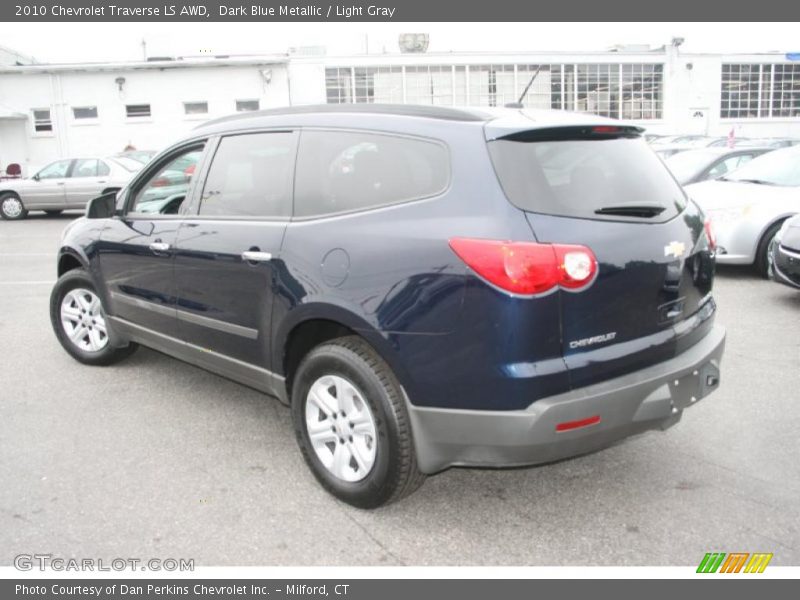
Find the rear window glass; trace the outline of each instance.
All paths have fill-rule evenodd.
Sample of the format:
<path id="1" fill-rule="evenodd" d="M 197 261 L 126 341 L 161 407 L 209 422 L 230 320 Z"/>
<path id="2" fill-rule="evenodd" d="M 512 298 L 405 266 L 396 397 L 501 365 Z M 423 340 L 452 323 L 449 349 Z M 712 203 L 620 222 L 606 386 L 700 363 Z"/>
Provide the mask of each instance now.
<path id="1" fill-rule="evenodd" d="M 523 141 L 497 140 L 489 143 L 490 154 L 502 187 L 509 200 L 522 210 L 559 216 L 617 220 L 641 219 L 650 222 L 661 222 L 670 219 L 683 210 L 686 201 L 683 192 L 662 162 L 649 148 L 644 140 L 639 138 L 613 138 L 557 141 Z M 658 207 L 658 213 L 646 218 L 636 214 L 635 208 L 640 207 Z M 630 213 L 624 215 L 626 209 L 633 209 Z"/>
<path id="2" fill-rule="evenodd" d="M 449 158 L 447 150 L 442 144 L 419 139 L 359 132 L 307 131 L 302 133 L 298 158 L 295 195 L 295 215 L 299 217 L 317 216 L 366 209 L 433 196 L 445 190 L 449 181 Z"/>

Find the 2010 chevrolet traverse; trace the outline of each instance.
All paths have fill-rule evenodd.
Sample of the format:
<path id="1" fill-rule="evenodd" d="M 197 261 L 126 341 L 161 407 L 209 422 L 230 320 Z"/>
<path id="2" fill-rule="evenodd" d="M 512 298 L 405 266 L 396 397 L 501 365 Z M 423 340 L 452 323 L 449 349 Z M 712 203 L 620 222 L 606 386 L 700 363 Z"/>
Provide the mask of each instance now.
<path id="1" fill-rule="evenodd" d="M 714 323 L 714 246 L 709 226 L 634 127 L 588 115 L 528 110 L 481 111 L 409 106 L 311 106 L 239 115 L 207 123 L 159 155 L 119 194 L 98 197 L 63 236 L 51 304 L 51 322 L 63 348 L 82 363 L 106 366 L 126 356 L 140 343 L 271 394 L 291 406 L 298 443 L 315 477 L 334 495 L 355 506 L 376 507 L 411 493 L 428 475 L 454 465 L 497 466 L 536 464 L 593 451 L 634 433 L 673 426 L 686 408 L 717 388 L 726 332 Z"/>

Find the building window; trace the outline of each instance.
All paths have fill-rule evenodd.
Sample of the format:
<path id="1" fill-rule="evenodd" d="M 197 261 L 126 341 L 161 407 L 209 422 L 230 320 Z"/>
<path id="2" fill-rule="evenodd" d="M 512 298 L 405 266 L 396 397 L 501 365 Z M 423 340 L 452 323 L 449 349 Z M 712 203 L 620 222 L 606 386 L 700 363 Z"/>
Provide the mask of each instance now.
<path id="1" fill-rule="evenodd" d="M 199 102 L 183 102 L 184 109 L 185 115 L 197 115 L 208 114 L 208 102 L 203 101 Z"/>
<path id="2" fill-rule="evenodd" d="M 136 118 L 151 117 L 151 109 L 150 104 L 134 104 L 132 105 L 126 105 L 126 116 L 129 118 Z"/>
<path id="3" fill-rule="evenodd" d="M 34 131 L 38 133 L 43 133 L 52 132 L 53 128 L 50 109 L 32 109 L 33 117 L 33 121 Z"/>
<path id="4" fill-rule="evenodd" d="M 783 118 L 790 117 L 800 117 L 800 64 L 773 64 L 772 68 L 773 72 L 771 112 L 771 116 Z"/>
<path id="5" fill-rule="evenodd" d="M 785 118 L 800 117 L 800 64 L 722 64 L 720 116 L 723 118 L 738 119 L 765 118 Z"/>
<path id="6" fill-rule="evenodd" d="M 247 112 L 258 111 L 260 108 L 260 103 L 258 99 L 253 100 L 236 100 L 236 112 Z"/>
<path id="7" fill-rule="evenodd" d="M 622 64 L 620 95 L 621 111 L 621 118 L 635 120 L 658 119 L 662 117 L 663 68 L 662 64 Z"/>
<path id="8" fill-rule="evenodd" d="M 530 83 L 524 102 L 530 108 L 575 110 L 616 118 L 646 120 L 662 118 L 663 96 L 663 65 L 654 63 L 612 63 L 608 64 L 543 64 L 432 65 L 357 67 L 334 67 L 326 69 L 327 103 L 400 103 L 457 106 L 501 106 L 517 102 Z"/>
<path id="9" fill-rule="evenodd" d="M 84 107 L 72 107 L 73 114 L 74 120 L 89 120 L 98 118 L 98 111 L 96 106 L 88 106 Z"/>

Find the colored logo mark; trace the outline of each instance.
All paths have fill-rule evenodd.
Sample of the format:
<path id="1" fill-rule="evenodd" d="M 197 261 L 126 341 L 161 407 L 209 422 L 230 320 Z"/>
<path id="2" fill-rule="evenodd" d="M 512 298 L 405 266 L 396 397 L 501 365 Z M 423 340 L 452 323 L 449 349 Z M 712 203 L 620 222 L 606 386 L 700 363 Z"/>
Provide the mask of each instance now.
<path id="1" fill-rule="evenodd" d="M 773 553 L 706 553 L 699 565 L 696 572 L 699 573 L 763 573 L 773 556 Z"/>

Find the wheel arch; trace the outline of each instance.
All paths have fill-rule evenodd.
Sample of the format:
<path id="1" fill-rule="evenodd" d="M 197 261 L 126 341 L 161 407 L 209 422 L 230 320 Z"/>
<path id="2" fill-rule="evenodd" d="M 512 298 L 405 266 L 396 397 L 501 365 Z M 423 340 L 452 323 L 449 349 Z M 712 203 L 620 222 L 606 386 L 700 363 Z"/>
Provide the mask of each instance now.
<path id="1" fill-rule="evenodd" d="M 758 251 L 762 244 L 766 235 L 770 229 L 795 215 L 800 213 L 796 212 L 785 212 L 771 219 L 762 227 L 757 236 L 755 242 L 752 255 L 754 261 L 757 260 Z"/>
<path id="2" fill-rule="evenodd" d="M 65 247 L 60 250 L 57 265 L 57 274 L 59 278 L 65 273 L 71 270 L 82 268 L 88 270 L 88 261 L 77 251 L 70 247 Z"/>
<path id="3" fill-rule="evenodd" d="M 347 309 L 334 305 L 318 303 L 297 308 L 279 324 L 273 337 L 272 353 L 274 370 L 285 378 L 287 397 L 291 398 L 292 378 L 303 357 L 316 346 L 330 340 L 350 335 L 355 335 L 365 340 L 389 366 L 402 385 L 406 388 L 410 381 L 387 334 L 376 329 L 365 320 Z"/>

